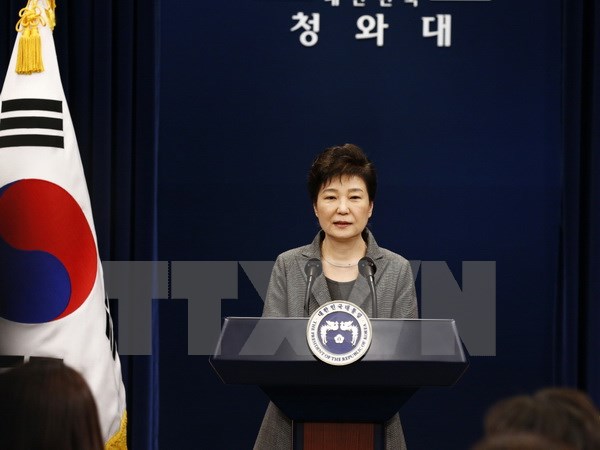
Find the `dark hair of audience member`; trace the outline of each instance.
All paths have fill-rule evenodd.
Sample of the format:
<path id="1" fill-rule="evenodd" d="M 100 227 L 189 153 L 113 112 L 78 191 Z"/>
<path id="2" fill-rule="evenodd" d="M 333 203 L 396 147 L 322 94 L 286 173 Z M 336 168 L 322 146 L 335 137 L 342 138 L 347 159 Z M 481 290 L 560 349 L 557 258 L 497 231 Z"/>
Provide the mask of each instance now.
<path id="1" fill-rule="evenodd" d="M 506 432 L 508 433 L 493 434 L 484 438 L 474 445 L 470 450 L 576 450 L 575 448 L 564 443 L 553 441 L 537 433 L 525 432 Z"/>
<path id="2" fill-rule="evenodd" d="M 560 407 L 571 416 L 583 422 L 587 420 L 597 427 L 600 427 L 600 410 L 594 404 L 588 395 L 579 390 L 570 388 L 561 388 L 553 387 L 551 388 L 545 388 L 538 391 L 534 394 L 534 398 L 546 402 L 552 403 Z"/>
<path id="3" fill-rule="evenodd" d="M 549 388 L 538 391 L 532 396 L 524 395 L 516 396 L 497 402 L 487 413 L 484 422 L 485 436 L 515 432 L 529 432 L 536 433 L 554 441 L 569 445 L 578 450 L 595 450 L 600 449 L 600 413 L 586 394 L 578 390 L 566 388 Z"/>
<path id="4" fill-rule="evenodd" d="M 14 450 L 49 449 L 74 450 L 100 450 L 104 448 L 100 427 L 97 407 L 91 392 L 84 378 L 76 371 L 58 360 L 41 359 L 29 362 L 0 374 L 0 442 L 3 448 Z"/>

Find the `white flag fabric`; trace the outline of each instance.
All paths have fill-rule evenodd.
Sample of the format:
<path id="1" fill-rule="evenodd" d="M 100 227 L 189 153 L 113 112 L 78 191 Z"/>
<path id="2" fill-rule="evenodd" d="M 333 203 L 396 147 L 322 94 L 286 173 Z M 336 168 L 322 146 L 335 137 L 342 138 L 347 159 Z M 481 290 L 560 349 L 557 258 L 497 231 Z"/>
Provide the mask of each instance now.
<path id="1" fill-rule="evenodd" d="M 19 41 L 23 33 L 18 34 L 0 97 L 0 355 L 22 358 L 45 357 L 59 358 L 82 374 L 93 392 L 98 408 L 102 432 L 108 448 L 126 448 L 126 404 L 120 364 L 113 337 L 90 202 L 73 125 L 62 87 L 51 27 L 55 0 L 29 0 L 28 5 L 30 18 L 37 14 L 39 25 L 34 32 L 39 32 L 44 71 L 22 75 L 16 72 Z"/>

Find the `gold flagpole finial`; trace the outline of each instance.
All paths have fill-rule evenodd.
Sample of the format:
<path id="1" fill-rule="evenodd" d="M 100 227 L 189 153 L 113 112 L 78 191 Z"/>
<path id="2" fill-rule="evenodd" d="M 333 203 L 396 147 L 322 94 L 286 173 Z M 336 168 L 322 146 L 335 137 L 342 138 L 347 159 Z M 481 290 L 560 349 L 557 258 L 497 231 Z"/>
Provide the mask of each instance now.
<path id="1" fill-rule="evenodd" d="M 38 0 L 28 0 L 27 6 L 21 9 L 19 13 L 20 18 L 16 25 L 16 31 L 21 34 L 19 40 L 16 67 L 17 74 L 30 74 L 44 71 L 42 57 L 41 40 L 38 27 L 46 25 L 42 10 L 38 5 Z M 46 12 L 50 18 L 50 22 L 54 22 L 54 12 L 55 4 L 54 0 L 49 0 L 49 7 Z M 53 29 L 53 23 L 49 24 Z"/>

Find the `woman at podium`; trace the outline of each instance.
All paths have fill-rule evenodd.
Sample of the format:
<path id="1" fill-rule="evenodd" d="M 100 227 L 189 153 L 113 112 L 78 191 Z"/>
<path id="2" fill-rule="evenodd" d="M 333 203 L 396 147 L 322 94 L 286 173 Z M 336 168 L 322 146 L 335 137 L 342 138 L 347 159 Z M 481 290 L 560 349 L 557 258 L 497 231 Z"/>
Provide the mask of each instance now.
<path id="1" fill-rule="evenodd" d="M 322 262 L 322 273 L 315 278 L 308 300 L 308 315 L 321 305 L 332 300 L 346 300 L 356 304 L 372 318 L 373 312 L 368 288 L 363 290 L 366 282 L 359 274 L 358 261 L 367 256 L 375 263 L 376 270 L 375 283 L 377 317 L 382 318 L 418 318 L 416 297 L 412 273 L 409 262 L 401 256 L 379 246 L 367 226 L 368 220 L 372 216 L 377 185 L 375 167 L 360 148 L 352 144 L 329 147 L 315 158 L 308 175 L 308 191 L 321 229 L 310 244 L 287 251 L 278 256 L 273 269 L 264 306 L 263 317 L 301 317 L 306 315 L 305 308 L 306 281 L 305 268 L 308 261 L 317 257 Z M 290 449 L 292 444 L 292 422 L 273 403 L 269 403 L 254 448 L 258 450 Z M 385 448 L 394 450 L 406 448 L 398 413 L 385 423 Z"/>

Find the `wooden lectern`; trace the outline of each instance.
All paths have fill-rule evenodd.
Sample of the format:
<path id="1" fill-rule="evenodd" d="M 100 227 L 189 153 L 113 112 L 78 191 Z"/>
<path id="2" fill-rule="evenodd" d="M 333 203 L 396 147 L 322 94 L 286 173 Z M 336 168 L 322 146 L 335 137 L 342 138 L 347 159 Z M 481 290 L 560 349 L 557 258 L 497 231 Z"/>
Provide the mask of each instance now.
<path id="1" fill-rule="evenodd" d="M 424 319 L 372 319 L 372 341 L 368 352 L 361 360 L 345 366 L 333 366 L 320 361 L 311 353 L 306 340 L 307 318 L 230 318 L 225 319 L 215 353 L 210 358 L 211 364 L 225 384 L 257 384 L 283 412 L 294 421 L 294 450 L 339 449 L 373 450 L 385 448 L 383 426 L 421 386 L 450 386 L 456 383 L 468 366 L 468 356 L 459 338 L 454 320 Z"/>

